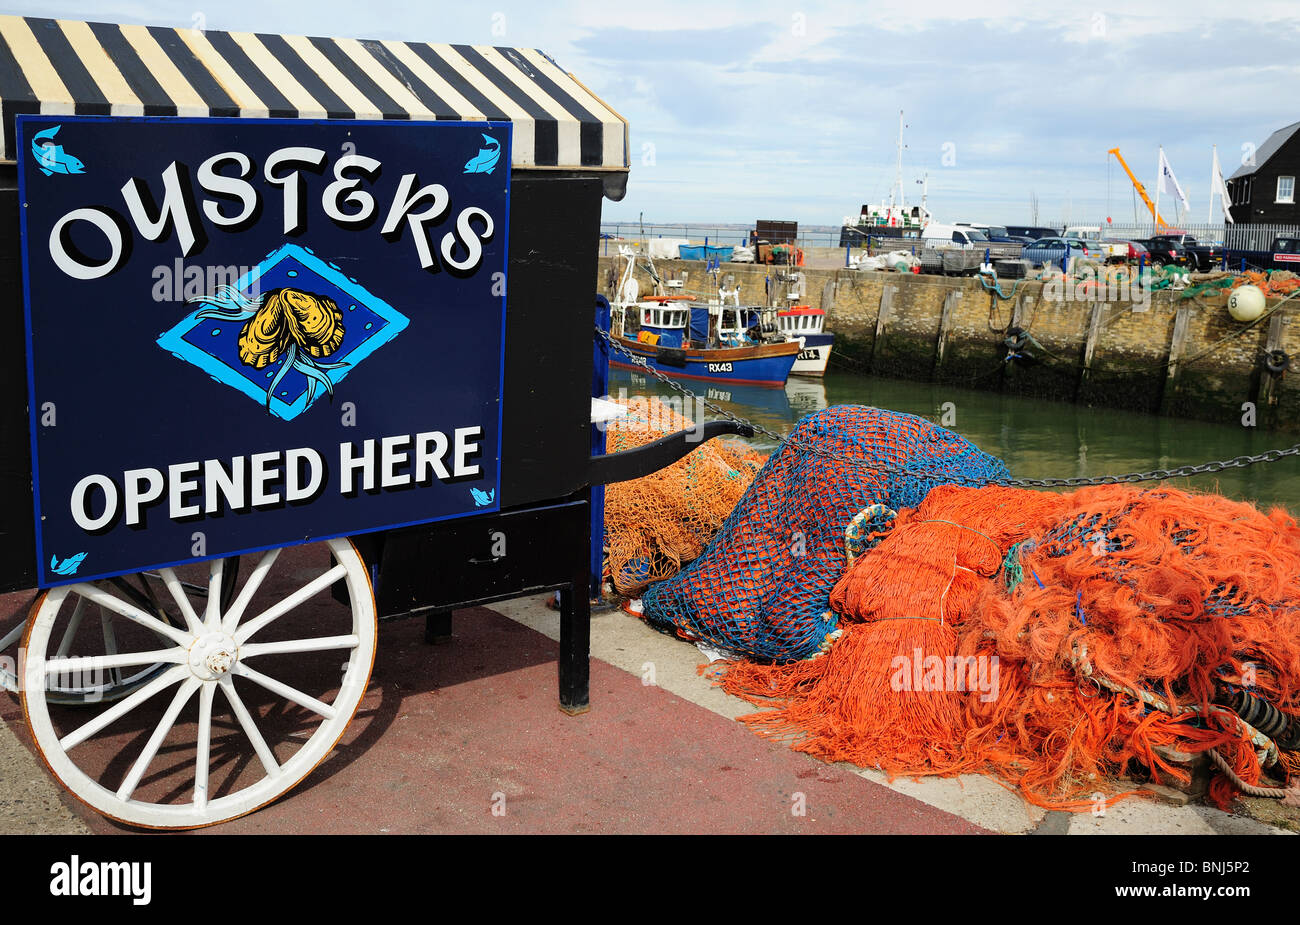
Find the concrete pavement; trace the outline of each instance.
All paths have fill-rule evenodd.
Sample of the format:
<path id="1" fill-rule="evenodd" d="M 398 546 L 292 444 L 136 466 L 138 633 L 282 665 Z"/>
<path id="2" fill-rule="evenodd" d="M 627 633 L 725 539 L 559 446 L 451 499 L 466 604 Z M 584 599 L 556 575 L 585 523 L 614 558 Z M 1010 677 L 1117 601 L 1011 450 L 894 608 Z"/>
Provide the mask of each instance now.
<path id="1" fill-rule="evenodd" d="M 1202 806 L 1173 807 L 1137 799 L 1122 802 L 1104 816 L 1045 814 L 987 777 L 887 781 L 879 772 L 823 763 L 753 735 L 733 718 L 754 708 L 721 692 L 697 671 L 706 659 L 695 646 L 655 631 L 618 610 L 593 617 L 592 711 L 572 718 L 556 709 L 557 615 L 535 597 L 457 613 L 451 643 L 425 645 L 420 620 L 382 625 L 372 685 L 340 746 L 304 783 L 277 802 L 249 816 L 204 831 L 210 833 L 602 833 L 1061 832 L 1073 834 L 1264 833 L 1282 830 Z M 62 792 L 32 753 L 16 699 L 4 696 L 0 705 L 0 833 L 129 832 L 89 811 Z"/>

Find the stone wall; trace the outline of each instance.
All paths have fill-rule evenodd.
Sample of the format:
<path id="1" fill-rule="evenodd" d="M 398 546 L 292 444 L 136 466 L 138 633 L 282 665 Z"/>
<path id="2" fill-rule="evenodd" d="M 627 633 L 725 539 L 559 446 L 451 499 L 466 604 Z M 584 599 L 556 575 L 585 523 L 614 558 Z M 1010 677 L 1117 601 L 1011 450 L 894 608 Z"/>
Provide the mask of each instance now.
<path id="1" fill-rule="evenodd" d="M 1260 428 L 1300 431 L 1300 298 L 1249 328 L 1228 316 L 1225 293 L 1202 294 L 1198 299 L 1178 299 L 1178 293 L 1156 291 L 1134 300 L 1123 285 L 1101 293 L 1035 281 L 1002 281 L 1006 300 L 986 290 L 978 279 L 832 269 L 802 269 L 802 303 L 827 309 L 826 329 L 837 336 L 833 365 L 878 375 L 1237 424 L 1253 410 Z M 741 303 L 765 303 L 765 280 L 773 281 L 788 268 L 726 263 L 721 270 L 741 286 Z M 655 264 L 663 279 L 685 278 L 685 291 L 701 294 L 713 287 L 703 262 L 674 260 Z M 1037 341 L 1025 349 L 1030 356 L 1008 362 L 1004 336 L 1009 327 L 1021 327 Z M 612 297 L 623 261 L 612 257 L 600 258 L 598 291 Z M 1278 348 L 1294 358 L 1295 370 L 1276 377 L 1264 370 L 1264 354 Z M 642 294 L 654 291 L 649 277 L 638 269 Z"/>

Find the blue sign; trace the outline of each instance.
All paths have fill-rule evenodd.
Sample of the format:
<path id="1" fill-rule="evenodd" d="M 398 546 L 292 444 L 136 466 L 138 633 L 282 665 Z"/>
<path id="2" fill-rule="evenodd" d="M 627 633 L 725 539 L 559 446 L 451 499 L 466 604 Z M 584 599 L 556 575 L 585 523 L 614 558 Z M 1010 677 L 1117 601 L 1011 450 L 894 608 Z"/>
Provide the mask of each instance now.
<path id="1" fill-rule="evenodd" d="M 46 586 L 498 509 L 511 134 L 509 124 L 19 116 L 20 192 L 39 575 Z"/>

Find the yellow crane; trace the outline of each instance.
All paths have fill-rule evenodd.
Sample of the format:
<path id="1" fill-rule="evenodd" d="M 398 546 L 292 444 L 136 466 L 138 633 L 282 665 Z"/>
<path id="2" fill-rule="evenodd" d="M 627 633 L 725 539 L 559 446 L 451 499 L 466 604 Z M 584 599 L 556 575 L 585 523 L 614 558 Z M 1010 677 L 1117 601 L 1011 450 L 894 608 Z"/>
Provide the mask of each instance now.
<path id="1" fill-rule="evenodd" d="M 1156 207 L 1148 195 L 1143 185 L 1135 176 L 1124 160 L 1118 148 L 1108 149 L 1108 154 L 1113 154 L 1128 176 L 1137 192 L 1153 216 L 1157 228 L 1168 228 L 1169 226 L 1157 212 Z"/>

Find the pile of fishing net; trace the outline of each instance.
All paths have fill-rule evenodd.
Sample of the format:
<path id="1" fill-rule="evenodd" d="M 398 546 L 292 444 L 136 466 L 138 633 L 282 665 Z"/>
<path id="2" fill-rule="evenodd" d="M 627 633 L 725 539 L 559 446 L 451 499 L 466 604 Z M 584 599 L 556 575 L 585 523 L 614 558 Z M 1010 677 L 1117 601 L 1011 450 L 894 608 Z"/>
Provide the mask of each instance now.
<path id="1" fill-rule="evenodd" d="M 605 576 L 619 593 L 630 596 L 639 593 L 647 584 L 676 574 L 683 564 L 699 556 L 752 481 L 767 456 L 749 449 L 744 443 L 716 439 L 702 445 L 668 467 L 634 481 L 614 483 L 605 488 Z M 668 403 L 655 399 L 635 399 L 629 404 L 627 415 L 606 424 L 606 452 L 612 453 L 650 443 L 668 434 L 696 428 L 696 424 Z"/>
<path id="2" fill-rule="evenodd" d="M 1234 286 L 1239 285 L 1253 284 L 1263 290 L 1266 296 L 1282 296 L 1289 295 L 1300 288 L 1300 280 L 1294 272 L 1282 270 L 1270 271 L 1246 271 L 1238 276 Z"/>
<path id="3" fill-rule="evenodd" d="M 744 719 L 756 730 L 820 757 L 912 775 L 993 772 L 1040 806 L 1083 810 L 1129 793 L 1119 779 L 1138 774 L 1162 781 L 1188 779 L 1174 753 L 1210 752 L 1237 777 L 1216 776 L 1209 795 L 1224 806 L 1241 785 L 1259 784 L 1263 767 L 1284 781 L 1296 767 L 1300 710 L 1300 527 L 1280 509 L 1266 515 L 1247 504 L 1168 488 L 1094 487 L 1063 494 L 978 484 L 1006 475 L 1003 466 L 959 437 L 916 418 L 863 408 L 837 408 L 806 419 L 772 458 L 703 555 L 674 579 L 652 586 L 643 598 L 647 617 L 746 656 L 724 666 L 719 680 L 727 691 L 768 708 Z M 807 536 L 802 556 L 792 551 L 798 530 Z M 882 460 L 913 475 L 878 469 Z"/>
<path id="4" fill-rule="evenodd" d="M 845 568 L 844 529 L 849 520 L 865 507 L 880 503 L 895 509 L 918 504 L 932 487 L 952 481 L 983 482 L 1008 475 L 1004 465 L 960 437 L 915 416 L 862 407 L 840 405 L 803 418 L 777 453 L 772 455 L 701 556 L 675 576 L 650 587 L 641 600 L 646 618 L 687 638 L 704 639 L 721 648 L 746 655 L 779 660 L 803 658 L 816 652 L 837 622 L 828 610 L 830 591 Z M 890 469 L 916 470 L 918 477 L 897 476 Z"/>

